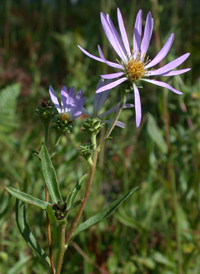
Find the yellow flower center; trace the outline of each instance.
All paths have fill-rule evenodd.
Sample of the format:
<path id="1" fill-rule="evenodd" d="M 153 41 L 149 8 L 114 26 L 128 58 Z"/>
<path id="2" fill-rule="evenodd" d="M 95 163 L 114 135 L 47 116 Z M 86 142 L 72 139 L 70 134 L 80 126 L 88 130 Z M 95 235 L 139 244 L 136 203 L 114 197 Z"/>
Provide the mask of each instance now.
<path id="1" fill-rule="evenodd" d="M 125 69 L 126 75 L 129 80 L 129 81 L 134 82 L 138 80 L 147 73 L 147 69 L 146 71 L 145 66 L 146 64 L 142 58 L 142 60 L 138 60 L 140 59 L 140 55 L 138 54 L 137 58 L 134 60 L 135 59 L 130 59 L 126 65 L 125 64 Z"/>
<path id="2" fill-rule="evenodd" d="M 63 113 L 60 115 L 60 119 L 65 122 L 69 122 L 71 117 L 70 118 L 70 114 L 68 113 Z"/>

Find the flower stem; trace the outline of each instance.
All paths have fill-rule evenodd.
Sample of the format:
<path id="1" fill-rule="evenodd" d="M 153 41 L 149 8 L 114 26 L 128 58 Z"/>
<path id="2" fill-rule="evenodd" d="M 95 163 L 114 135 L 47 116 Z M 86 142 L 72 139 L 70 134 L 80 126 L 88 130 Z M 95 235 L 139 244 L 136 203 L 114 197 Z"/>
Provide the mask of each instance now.
<path id="1" fill-rule="evenodd" d="M 50 261 L 51 265 L 51 270 L 52 274 L 54 274 L 54 266 L 53 259 L 52 248 L 51 235 L 51 231 L 49 217 L 47 211 L 46 213 L 46 220 L 47 234 L 49 250 Z M 44 128 L 45 142 L 46 147 L 48 148 L 49 132 L 49 124 L 44 124 Z M 49 195 L 47 186 L 45 184 L 45 201 L 48 202 L 49 202 Z"/>
<path id="2" fill-rule="evenodd" d="M 120 106 L 116 114 L 112 124 L 111 125 L 104 137 L 97 148 L 98 149 L 100 150 L 104 144 L 106 140 L 110 135 L 115 126 L 115 125 L 118 120 L 122 110 L 125 102 L 126 102 L 127 94 L 124 92 L 122 95 L 122 99 L 120 105 Z"/>
<path id="3" fill-rule="evenodd" d="M 65 254 L 66 247 L 65 249 L 65 235 L 66 221 L 65 223 L 61 223 L 60 226 L 60 235 L 59 246 L 59 250 L 56 269 L 56 274 L 60 274 L 62 266 L 64 254 Z"/>
<path id="4" fill-rule="evenodd" d="M 73 224 L 66 240 L 66 245 L 67 245 L 76 227 L 84 209 L 87 199 L 89 195 L 90 190 L 92 183 L 95 171 L 98 155 L 107 138 L 109 137 L 111 133 L 114 128 L 117 121 L 118 120 L 122 110 L 127 97 L 126 93 L 123 93 L 121 103 L 119 108 L 111 125 L 106 134 L 100 143 L 94 151 L 93 158 L 93 165 L 90 165 L 90 171 L 89 178 L 85 194 L 80 208 L 75 220 Z"/>

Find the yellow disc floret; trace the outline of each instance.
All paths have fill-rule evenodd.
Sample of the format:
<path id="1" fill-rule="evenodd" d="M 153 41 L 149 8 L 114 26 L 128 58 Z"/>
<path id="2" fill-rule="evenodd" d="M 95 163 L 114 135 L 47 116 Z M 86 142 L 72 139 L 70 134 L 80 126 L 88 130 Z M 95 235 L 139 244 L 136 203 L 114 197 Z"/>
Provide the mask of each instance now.
<path id="1" fill-rule="evenodd" d="M 134 82 L 138 80 L 144 76 L 147 72 L 147 69 L 146 71 L 145 66 L 146 64 L 142 58 L 140 61 L 140 56 L 139 53 L 136 59 L 129 59 L 128 63 L 125 65 L 125 69 L 126 75 L 129 80 L 129 81 Z"/>
<path id="2" fill-rule="evenodd" d="M 60 120 L 61 120 L 65 122 L 69 122 L 71 117 L 69 113 L 62 113 L 60 116 Z"/>

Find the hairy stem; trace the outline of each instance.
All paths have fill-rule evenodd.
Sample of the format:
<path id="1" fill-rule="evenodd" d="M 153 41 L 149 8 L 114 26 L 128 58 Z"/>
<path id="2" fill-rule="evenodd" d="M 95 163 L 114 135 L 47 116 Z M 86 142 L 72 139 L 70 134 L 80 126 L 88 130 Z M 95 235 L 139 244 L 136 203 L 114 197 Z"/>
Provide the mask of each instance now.
<path id="1" fill-rule="evenodd" d="M 66 240 L 66 243 L 67 245 L 76 227 L 84 209 L 87 199 L 89 195 L 90 190 L 92 183 L 95 171 L 98 155 L 107 138 L 109 137 L 111 133 L 114 128 L 117 121 L 118 120 L 122 110 L 127 96 L 125 92 L 122 96 L 122 98 L 120 106 L 110 127 L 102 140 L 98 146 L 94 151 L 93 158 L 93 165 L 90 166 L 90 171 L 89 178 L 85 194 L 80 208 L 76 218 L 74 222 Z"/>
<path id="2" fill-rule="evenodd" d="M 60 224 L 60 233 L 59 250 L 56 269 L 56 274 L 60 274 L 62 266 L 64 256 L 66 248 L 65 247 L 65 234 L 66 222 L 62 224 Z"/>
<path id="3" fill-rule="evenodd" d="M 51 265 L 51 270 L 52 274 L 54 274 L 54 266 L 53 259 L 52 248 L 51 235 L 51 231 L 49 217 L 47 211 L 46 213 L 46 220 L 47 234 L 49 250 L 50 261 Z M 44 124 L 45 143 L 46 147 L 48 148 L 49 131 L 49 124 Z M 49 195 L 47 186 L 45 184 L 45 201 L 48 202 L 49 202 Z"/>

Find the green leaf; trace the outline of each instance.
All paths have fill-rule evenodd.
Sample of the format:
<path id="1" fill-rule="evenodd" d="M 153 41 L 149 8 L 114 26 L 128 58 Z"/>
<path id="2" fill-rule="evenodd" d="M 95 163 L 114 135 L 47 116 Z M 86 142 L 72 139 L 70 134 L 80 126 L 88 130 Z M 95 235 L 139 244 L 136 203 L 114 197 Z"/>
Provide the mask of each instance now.
<path id="1" fill-rule="evenodd" d="M 38 242 L 36 240 L 34 236 L 30 230 L 26 217 L 25 205 L 24 202 L 21 201 L 17 199 L 16 202 L 16 220 L 18 228 L 22 236 L 29 246 L 41 260 L 48 270 L 50 274 L 51 273 L 50 260 L 46 253 L 45 252 L 40 246 Z"/>
<path id="2" fill-rule="evenodd" d="M 58 222 L 58 221 L 51 206 L 49 204 L 46 209 L 49 217 L 50 221 L 54 222 Z"/>
<path id="3" fill-rule="evenodd" d="M 176 265 L 172 262 L 165 256 L 161 253 L 159 252 L 155 252 L 153 255 L 153 259 L 158 263 L 162 264 L 166 266 L 174 268 L 175 266 Z"/>
<path id="4" fill-rule="evenodd" d="M 23 268 L 26 263 L 30 258 L 31 257 L 25 257 L 23 258 L 15 264 L 12 267 L 8 272 L 8 274 L 15 274 L 19 273 L 19 271 Z"/>
<path id="5" fill-rule="evenodd" d="M 120 198 L 119 198 L 113 202 L 99 213 L 90 218 L 83 223 L 81 224 L 75 229 L 73 234 L 72 237 L 69 242 L 70 242 L 81 232 L 95 225 L 100 222 L 106 218 L 115 211 L 122 202 L 139 187 L 136 187 L 131 190 L 124 196 Z"/>
<path id="6" fill-rule="evenodd" d="M 76 197 L 82 186 L 82 185 L 84 182 L 87 176 L 87 174 L 85 174 L 85 175 L 78 180 L 78 181 L 73 187 L 70 191 L 68 195 L 66 200 L 67 204 L 67 209 L 70 210 L 71 206 L 74 204 Z"/>
<path id="7" fill-rule="evenodd" d="M 18 199 L 22 200 L 22 201 L 38 207 L 42 209 L 46 209 L 47 206 L 50 205 L 48 202 L 38 199 L 28 194 L 22 192 L 18 190 L 11 187 L 5 187 L 6 190 L 12 195 Z"/>
<path id="8" fill-rule="evenodd" d="M 0 95 L 0 138 L 2 142 L 3 140 L 2 136 L 3 137 L 9 138 L 11 140 L 10 136 L 8 136 L 8 132 L 9 133 L 15 129 L 17 125 L 16 120 L 16 112 L 17 98 L 20 93 L 21 88 L 19 83 L 16 84 L 10 85 L 5 88 L 1 90 Z M 5 138 L 5 142 L 6 144 L 6 140 Z"/>
<path id="9" fill-rule="evenodd" d="M 62 196 L 61 196 L 57 179 L 55 170 L 54 168 L 51 160 L 47 149 L 45 145 L 43 144 L 39 154 L 40 159 L 41 159 L 43 175 L 44 175 L 45 182 L 49 191 L 49 193 L 52 199 L 55 204 L 60 200 L 62 203 L 63 201 Z"/>
<path id="10" fill-rule="evenodd" d="M 155 142 L 163 153 L 167 153 L 167 146 L 165 141 L 163 137 L 162 138 L 161 130 L 159 129 L 153 116 L 149 113 L 148 115 L 147 124 L 147 131 L 152 140 Z"/>
<path id="11" fill-rule="evenodd" d="M 69 213 L 76 207 L 82 203 L 82 200 L 78 200 L 73 204 L 72 205 L 69 209 L 68 213 Z"/>

